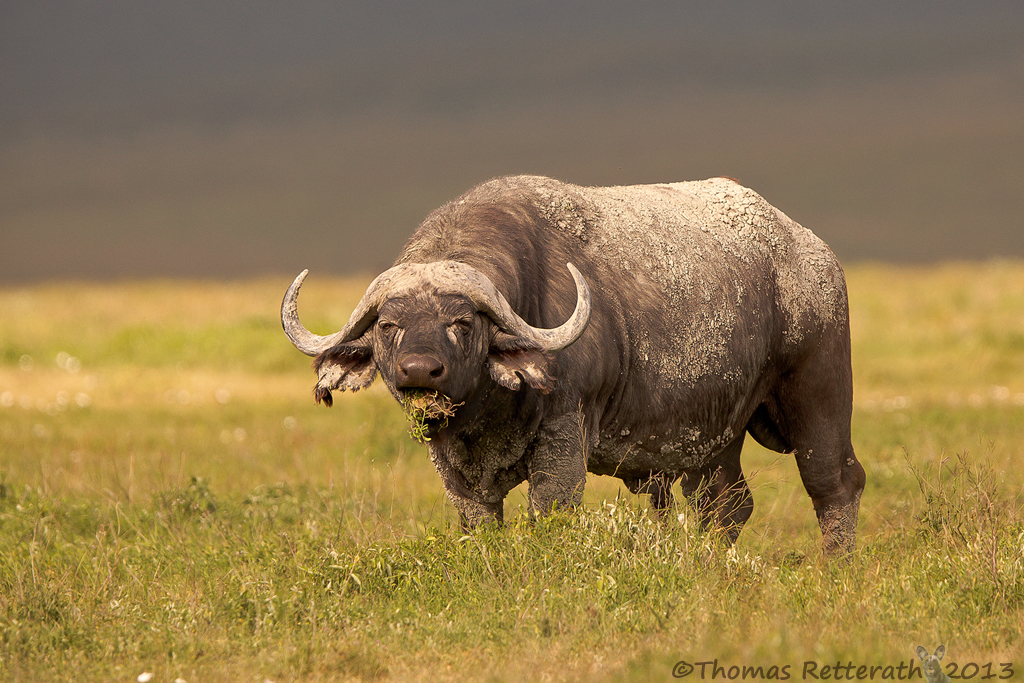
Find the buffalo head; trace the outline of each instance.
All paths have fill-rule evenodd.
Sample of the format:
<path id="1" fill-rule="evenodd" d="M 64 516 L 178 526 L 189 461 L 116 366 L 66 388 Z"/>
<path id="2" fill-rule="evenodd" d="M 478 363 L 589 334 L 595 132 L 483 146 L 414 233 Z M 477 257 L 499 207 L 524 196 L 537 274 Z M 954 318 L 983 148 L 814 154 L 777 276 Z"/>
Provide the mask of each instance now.
<path id="1" fill-rule="evenodd" d="M 590 319 L 591 301 L 586 281 L 572 264 L 566 264 L 577 285 L 577 300 L 574 312 L 565 323 L 553 329 L 533 328 L 517 315 L 489 278 L 473 267 L 454 261 L 397 265 L 378 276 L 370 285 L 343 328 L 332 335 L 320 336 L 307 331 L 298 320 L 297 294 L 308 271 L 303 271 L 290 286 L 282 303 L 281 317 L 285 332 L 297 349 L 315 358 L 314 365 L 319 377 L 315 392 L 316 401 L 332 405 L 331 389 L 357 390 L 371 384 L 378 370 L 391 393 L 400 401 L 407 391 L 424 390 L 439 393 L 457 404 L 469 399 L 487 376 L 509 390 L 518 390 L 524 384 L 547 393 L 553 385 L 549 369 L 551 354 L 572 344 L 582 334 Z"/>

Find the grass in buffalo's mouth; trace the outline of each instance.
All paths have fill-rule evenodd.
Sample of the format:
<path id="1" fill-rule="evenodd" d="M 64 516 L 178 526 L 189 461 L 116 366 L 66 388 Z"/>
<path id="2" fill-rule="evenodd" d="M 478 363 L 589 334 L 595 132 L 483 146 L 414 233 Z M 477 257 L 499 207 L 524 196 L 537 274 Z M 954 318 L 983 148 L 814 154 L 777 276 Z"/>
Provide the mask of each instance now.
<path id="1" fill-rule="evenodd" d="M 410 434 L 417 442 L 424 443 L 431 439 L 427 435 L 428 421 L 440 422 L 442 428 L 447 426 L 448 420 L 462 403 L 455 404 L 446 396 L 436 391 L 424 390 L 410 390 L 403 393 L 402 405 L 407 418 L 410 423 Z"/>

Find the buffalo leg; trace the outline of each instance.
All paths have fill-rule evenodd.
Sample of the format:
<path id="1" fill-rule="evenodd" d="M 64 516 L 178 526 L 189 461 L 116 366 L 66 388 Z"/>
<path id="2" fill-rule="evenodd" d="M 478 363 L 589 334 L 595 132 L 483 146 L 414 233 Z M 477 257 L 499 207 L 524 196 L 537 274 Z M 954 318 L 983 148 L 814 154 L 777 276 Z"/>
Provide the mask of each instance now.
<path id="1" fill-rule="evenodd" d="M 744 437 L 742 432 L 704 468 L 686 475 L 683 480 L 683 491 L 694 504 L 700 516 L 702 528 L 707 529 L 717 528 L 723 531 L 730 543 L 735 543 L 741 530 L 753 511 L 753 498 L 742 472 L 740 458 Z"/>
<path id="2" fill-rule="evenodd" d="M 482 503 L 448 492 L 449 498 L 459 512 L 460 528 L 464 533 L 469 531 L 483 523 L 494 522 L 501 523 L 503 519 L 503 502 L 494 504 L 490 503 Z"/>
<path id="3" fill-rule="evenodd" d="M 623 480 L 627 488 L 634 494 L 649 494 L 651 503 L 659 520 L 665 518 L 674 501 L 671 489 L 674 478 L 665 473 L 656 473 L 645 479 L 639 478 Z"/>
<path id="4" fill-rule="evenodd" d="M 673 496 L 671 492 L 671 488 L 673 481 L 668 475 L 663 474 L 659 474 L 649 480 L 649 490 L 651 502 L 659 518 L 665 518 L 673 502 Z"/>
<path id="5" fill-rule="evenodd" d="M 571 413 L 547 421 L 540 427 L 536 441 L 527 457 L 530 507 L 533 513 L 545 514 L 554 509 L 571 509 L 581 504 L 586 476 L 586 447 L 584 434 L 578 413 Z"/>
<path id="6" fill-rule="evenodd" d="M 827 555 L 845 554 L 854 551 L 860 497 L 865 485 L 865 471 L 855 456 L 850 437 L 852 406 L 852 375 L 848 364 L 837 363 L 836 358 L 849 357 L 849 339 L 838 334 L 831 345 L 823 344 L 819 352 L 781 386 L 768 410 L 781 434 L 790 446 L 798 467 L 802 482 L 812 501 L 823 537 L 822 548 Z"/>
<path id="7" fill-rule="evenodd" d="M 800 467 L 802 481 L 811 498 L 823 537 L 823 551 L 828 555 L 846 554 L 856 549 L 856 528 L 859 511 L 859 504 L 866 477 L 863 467 L 856 459 L 851 445 L 834 450 L 840 462 L 839 475 L 821 475 L 818 467 Z M 795 454 L 799 465 L 802 453 L 798 449 Z M 803 457 L 813 459 L 809 449 Z"/>
<path id="8" fill-rule="evenodd" d="M 503 500 L 483 502 L 474 497 L 471 488 L 463 476 L 451 463 L 454 447 L 452 443 L 442 443 L 442 439 L 429 442 L 428 448 L 431 459 L 440 477 L 447 496 L 459 514 L 460 526 L 464 532 L 483 523 L 503 521 Z"/>

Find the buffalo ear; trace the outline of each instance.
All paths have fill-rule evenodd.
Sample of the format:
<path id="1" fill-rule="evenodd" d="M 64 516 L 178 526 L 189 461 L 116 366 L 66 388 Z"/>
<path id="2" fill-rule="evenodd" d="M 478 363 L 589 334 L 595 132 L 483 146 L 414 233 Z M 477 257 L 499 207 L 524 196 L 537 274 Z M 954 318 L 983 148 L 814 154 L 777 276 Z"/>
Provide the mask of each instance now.
<path id="1" fill-rule="evenodd" d="M 377 369 L 372 352 L 372 347 L 361 340 L 340 344 L 326 350 L 315 359 L 313 365 L 318 374 L 318 381 L 314 389 L 314 397 L 317 403 L 323 402 L 329 407 L 333 405 L 332 389 L 357 391 L 372 384 L 376 375 Z"/>
<path id="2" fill-rule="evenodd" d="M 554 379 L 551 373 L 552 356 L 534 345 L 528 340 L 501 332 L 497 332 L 492 342 L 487 359 L 487 364 L 490 375 L 499 385 L 511 390 L 520 390 L 523 380 L 529 386 L 546 394 L 553 389 Z"/>

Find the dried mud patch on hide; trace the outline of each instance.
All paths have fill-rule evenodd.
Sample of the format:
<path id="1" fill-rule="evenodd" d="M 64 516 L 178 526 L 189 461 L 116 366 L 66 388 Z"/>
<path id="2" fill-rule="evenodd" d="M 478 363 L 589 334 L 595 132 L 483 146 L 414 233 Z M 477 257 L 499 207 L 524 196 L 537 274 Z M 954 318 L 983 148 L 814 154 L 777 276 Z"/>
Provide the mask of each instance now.
<path id="1" fill-rule="evenodd" d="M 448 420 L 463 403 L 454 404 L 447 396 L 435 391 L 421 390 L 411 390 L 404 394 L 401 403 L 406 416 L 410 423 L 410 434 L 417 442 L 424 443 L 431 440 L 427 433 L 430 427 L 428 421 L 439 422 L 441 428 L 446 427 Z"/>

